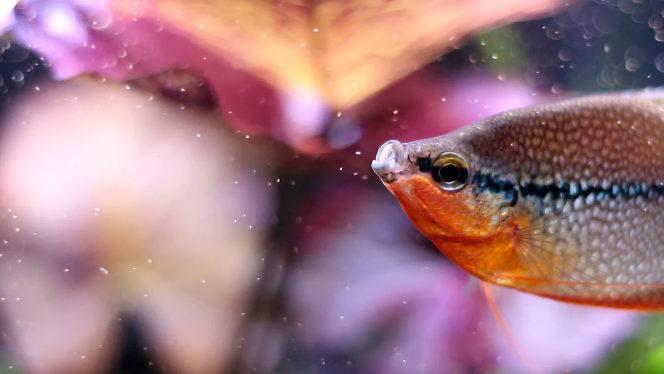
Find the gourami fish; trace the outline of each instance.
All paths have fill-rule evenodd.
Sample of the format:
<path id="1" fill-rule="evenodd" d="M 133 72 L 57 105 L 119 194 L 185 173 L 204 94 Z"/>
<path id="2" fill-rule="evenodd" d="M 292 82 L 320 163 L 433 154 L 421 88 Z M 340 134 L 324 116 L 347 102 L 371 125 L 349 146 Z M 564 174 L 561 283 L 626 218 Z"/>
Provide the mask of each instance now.
<path id="1" fill-rule="evenodd" d="M 649 310 L 664 309 L 664 90 L 589 96 L 497 114 L 443 136 L 403 144 L 392 139 L 379 149 L 372 167 L 418 229 L 457 265 L 484 281 L 538 295 L 569 302 L 618 308 Z"/>

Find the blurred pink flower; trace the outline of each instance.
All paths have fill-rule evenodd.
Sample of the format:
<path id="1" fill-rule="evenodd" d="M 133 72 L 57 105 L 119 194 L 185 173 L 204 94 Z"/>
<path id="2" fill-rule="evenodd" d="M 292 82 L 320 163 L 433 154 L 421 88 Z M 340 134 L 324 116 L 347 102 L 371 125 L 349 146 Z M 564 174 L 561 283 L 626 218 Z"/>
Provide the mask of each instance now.
<path id="1" fill-rule="evenodd" d="M 0 35 L 6 32 L 12 28 L 15 19 L 14 18 L 13 8 L 14 8 L 18 0 L 4 0 L 0 5 Z"/>
<path id="2" fill-rule="evenodd" d="M 103 372 L 116 353 L 121 313 L 135 316 L 149 343 L 148 347 L 171 372 L 194 374 L 224 371 L 231 364 L 236 352 L 236 338 L 254 288 L 262 254 L 262 240 L 273 203 L 272 189 L 262 180 L 269 169 L 261 158 L 252 163 L 251 141 L 218 128 L 213 114 L 174 107 L 151 95 L 114 84 L 92 84 L 82 81 L 42 85 L 15 103 L 4 121 L 0 149 L 0 299 L 14 351 L 27 372 L 39 374 Z"/>
<path id="3" fill-rule="evenodd" d="M 418 235 L 397 204 L 388 194 L 375 191 L 359 183 L 353 186 L 346 184 L 326 191 L 301 222 L 312 229 L 304 231 L 300 251 L 303 255 L 289 288 L 291 307 L 300 326 L 297 330 L 301 346 L 321 357 L 340 352 L 355 360 L 350 363 L 362 373 L 457 373 L 493 370 L 507 370 L 514 373 L 528 373 L 527 369 L 511 348 L 488 307 L 478 281 L 435 254 L 435 249 L 412 240 Z M 637 327 L 638 315 L 630 312 L 576 306 L 502 289 L 495 298 L 515 341 L 543 373 L 576 372 L 590 369 L 609 352 L 612 344 L 625 338 Z M 337 217 L 333 221 L 326 218 L 330 212 Z M 384 337 L 378 345 L 373 339 L 377 336 Z"/>
<path id="4" fill-rule="evenodd" d="M 543 15 L 564 4 L 563 0 L 507 0 L 498 5 L 492 0 L 457 1 L 441 0 L 420 0 L 409 3 L 387 1 L 378 3 L 363 0 L 278 3 L 259 1 L 194 0 L 184 3 L 171 0 L 20 0 L 13 13 L 9 11 L 14 2 L 4 3 L 0 11 L 0 31 L 12 25 L 15 39 L 46 58 L 56 79 L 65 79 L 87 72 L 102 74 L 110 79 L 125 80 L 185 68 L 205 77 L 223 115 L 229 123 L 250 134 L 267 134 L 284 141 L 302 152 L 319 153 L 342 147 L 359 138 L 351 136 L 333 139 L 328 143 L 326 129 L 337 115 L 358 106 L 365 108 L 362 102 L 423 66 L 471 34 L 502 24 Z"/>

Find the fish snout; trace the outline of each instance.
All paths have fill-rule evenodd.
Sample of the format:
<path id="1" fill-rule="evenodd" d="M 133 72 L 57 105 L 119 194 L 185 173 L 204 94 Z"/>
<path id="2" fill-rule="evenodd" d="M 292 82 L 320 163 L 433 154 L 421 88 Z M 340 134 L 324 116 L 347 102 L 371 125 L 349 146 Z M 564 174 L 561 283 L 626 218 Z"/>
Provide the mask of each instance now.
<path id="1" fill-rule="evenodd" d="M 412 166 L 408 157 L 408 153 L 403 144 L 395 140 L 390 140 L 381 146 L 378 151 L 376 157 L 371 166 L 375 173 L 382 179 L 384 183 L 391 183 L 397 180 L 398 176 L 403 176 L 406 174 L 410 174 L 412 170 Z"/>

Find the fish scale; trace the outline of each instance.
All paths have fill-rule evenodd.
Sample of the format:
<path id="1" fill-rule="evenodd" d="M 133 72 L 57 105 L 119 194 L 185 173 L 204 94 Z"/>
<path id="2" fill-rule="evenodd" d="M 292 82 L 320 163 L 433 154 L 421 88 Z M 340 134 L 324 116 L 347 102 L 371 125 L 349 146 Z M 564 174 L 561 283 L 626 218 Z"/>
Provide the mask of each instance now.
<path id="1" fill-rule="evenodd" d="M 403 144 L 393 140 L 381 147 L 372 166 L 418 229 L 457 265 L 483 280 L 538 295 L 576 303 L 645 310 L 664 309 L 664 199 L 664 90 L 588 96 L 501 113 L 442 136 Z M 449 190 L 456 180 L 445 189 L 440 187 L 451 178 L 461 178 L 452 169 L 467 167 L 469 177 L 458 190 Z M 440 155 L 449 155 L 466 166 L 452 166 L 450 175 L 443 175 L 436 162 Z"/>

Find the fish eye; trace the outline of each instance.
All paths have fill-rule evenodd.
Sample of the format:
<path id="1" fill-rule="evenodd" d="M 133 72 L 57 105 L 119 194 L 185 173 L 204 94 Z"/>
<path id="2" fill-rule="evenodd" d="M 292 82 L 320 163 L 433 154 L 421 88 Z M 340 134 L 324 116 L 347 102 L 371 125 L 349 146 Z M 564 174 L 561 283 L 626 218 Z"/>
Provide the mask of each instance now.
<path id="1" fill-rule="evenodd" d="M 465 187 L 469 179 L 468 165 L 465 159 L 457 153 L 451 152 L 446 152 L 437 157 L 432 166 L 431 171 L 433 179 L 436 181 L 441 188 L 447 191 L 457 191 Z"/>

